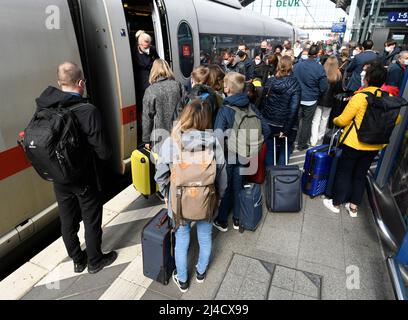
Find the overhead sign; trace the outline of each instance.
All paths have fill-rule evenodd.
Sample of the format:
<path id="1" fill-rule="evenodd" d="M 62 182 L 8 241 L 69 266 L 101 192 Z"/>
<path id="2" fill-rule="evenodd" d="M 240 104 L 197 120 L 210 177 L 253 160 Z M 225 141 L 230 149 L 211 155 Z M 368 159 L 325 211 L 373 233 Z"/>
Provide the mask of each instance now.
<path id="1" fill-rule="evenodd" d="M 388 14 L 388 23 L 393 24 L 407 24 L 408 22 L 408 11 L 406 12 L 392 12 Z"/>
<path id="2" fill-rule="evenodd" d="M 276 0 L 276 7 L 300 7 L 300 0 Z"/>
<path id="3" fill-rule="evenodd" d="M 338 23 L 333 23 L 331 32 L 336 33 L 345 33 L 346 29 L 346 24 L 345 22 L 342 22 Z"/>

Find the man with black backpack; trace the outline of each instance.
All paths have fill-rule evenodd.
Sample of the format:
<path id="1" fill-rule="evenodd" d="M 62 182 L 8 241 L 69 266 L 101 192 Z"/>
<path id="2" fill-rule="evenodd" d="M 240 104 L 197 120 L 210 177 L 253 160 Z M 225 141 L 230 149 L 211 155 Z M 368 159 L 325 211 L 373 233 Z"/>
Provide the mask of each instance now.
<path id="1" fill-rule="evenodd" d="M 100 197 L 94 155 L 103 160 L 109 159 L 111 152 L 107 145 L 102 129 L 102 120 L 98 109 L 83 98 L 85 83 L 81 69 L 75 63 L 65 62 L 58 66 L 58 84 L 60 89 L 50 86 L 36 99 L 37 107 L 36 113 L 25 131 L 23 144 L 28 158 L 41 177 L 54 183 L 54 189 L 59 208 L 62 236 L 69 255 L 74 260 L 74 272 L 81 273 L 88 265 L 88 272 L 92 274 L 98 272 L 112 263 L 117 257 L 115 250 L 103 255 L 101 248 L 102 236 L 102 205 Z M 84 223 L 85 233 L 86 251 L 82 251 L 77 234 L 82 219 Z"/>
<path id="2" fill-rule="evenodd" d="M 374 61 L 369 64 L 365 75 L 363 88 L 355 93 L 341 115 L 333 120 L 334 125 L 345 128 L 340 138 L 341 146 L 341 155 L 339 159 L 333 189 L 333 199 L 324 199 L 323 204 L 334 213 L 339 213 L 342 203 L 351 217 L 357 217 L 358 209 L 365 190 L 365 178 L 374 158 L 388 143 L 395 126 L 400 120 L 400 108 L 407 105 L 405 99 L 398 97 L 392 97 L 379 89 L 386 80 L 387 71 L 379 61 Z"/>

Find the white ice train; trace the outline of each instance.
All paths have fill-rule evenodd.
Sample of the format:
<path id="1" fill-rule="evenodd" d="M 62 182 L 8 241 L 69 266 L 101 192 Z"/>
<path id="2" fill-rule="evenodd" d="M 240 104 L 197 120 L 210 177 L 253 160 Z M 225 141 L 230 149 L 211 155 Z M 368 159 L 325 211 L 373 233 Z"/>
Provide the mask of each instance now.
<path id="1" fill-rule="evenodd" d="M 35 109 L 35 98 L 49 85 L 56 85 L 56 66 L 64 60 L 74 61 L 83 67 L 88 85 L 88 93 L 93 103 L 99 107 L 103 115 L 105 128 L 113 147 L 112 169 L 121 174 L 128 170 L 130 153 L 136 148 L 136 107 L 136 102 L 132 55 L 132 50 L 135 46 L 135 32 L 141 28 L 152 35 L 160 56 L 170 62 L 179 80 L 184 81 L 203 56 L 212 59 L 224 49 L 236 49 L 240 42 L 244 42 L 250 47 L 254 47 L 264 39 L 274 42 L 281 42 L 286 39 L 293 40 L 298 32 L 291 26 L 267 17 L 261 17 L 242 10 L 238 0 L 211 1 L 205 0 L 2 0 L 0 4 L 0 38 L 2 46 L 0 53 L 0 95 L 1 99 L 0 120 L 0 258 L 52 222 L 57 216 L 57 207 L 52 189 L 52 184 L 41 180 L 29 164 L 17 143 L 18 133 L 25 128 Z"/>

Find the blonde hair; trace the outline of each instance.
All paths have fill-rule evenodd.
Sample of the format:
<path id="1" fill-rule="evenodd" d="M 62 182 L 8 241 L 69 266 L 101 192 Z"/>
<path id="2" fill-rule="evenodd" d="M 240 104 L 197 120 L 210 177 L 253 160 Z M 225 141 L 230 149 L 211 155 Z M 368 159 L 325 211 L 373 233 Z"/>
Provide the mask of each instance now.
<path id="1" fill-rule="evenodd" d="M 330 56 L 326 61 L 324 65 L 324 67 L 328 80 L 330 83 L 334 83 L 338 81 L 342 76 L 340 71 L 339 68 L 338 59 L 334 56 Z"/>
<path id="2" fill-rule="evenodd" d="M 282 56 L 278 64 L 277 69 L 276 76 L 277 78 L 281 78 L 288 75 L 292 72 L 293 68 L 293 62 L 291 57 L 289 56 Z"/>
<path id="3" fill-rule="evenodd" d="M 193 80 L 195 84 L 203 84 L 207 83 L 209 77 L 210 71 L 208 67 L 203 66 L 199 66 L 195 68 L 194 69 L 192 73 L 192 80 Z"/>
<path id="4" fill-rule="evenodd" d="M 150 35 L 148 34 L 143 30 L 138 30 L 135 35 L 135 36 L 137 40 L 139 45 L 143 43 L 143 41 L 145 41 L 149 43 L 151 43 L 152 40 Z"/>
<path id="5" fill-rule="evenodd" d="M 149 79 L 149 83 L 152 84 L 156 82 L 157 82 L 160 77 L 163 78 L 175 80 L 174 74 L 171 69 L 169 65 L 166 60 L 160 59 L 156 59 L 153 64 L 150 72 Z"/>
<path id="6" fill-rule="evenodd" d="M 224 80 L 224 87 L 228 87 L 230 89 L 230 93 L 233 94 L 242 93 L 244 89 L 245 85 L 245 76 L 239 73 L 235 72 L 230 72 L 225 75 Z"/>
<path id="7" fill-rule="evenodd" d="M 177 142 L 180 142 L 182 133 L 192 129 L 203 131 L 207 130 L 212 128 L 212 109 L 210 104 L 208 100 L 194 99 L 188 104 L 184 107 L 172 131 L 172 138 Z"/>

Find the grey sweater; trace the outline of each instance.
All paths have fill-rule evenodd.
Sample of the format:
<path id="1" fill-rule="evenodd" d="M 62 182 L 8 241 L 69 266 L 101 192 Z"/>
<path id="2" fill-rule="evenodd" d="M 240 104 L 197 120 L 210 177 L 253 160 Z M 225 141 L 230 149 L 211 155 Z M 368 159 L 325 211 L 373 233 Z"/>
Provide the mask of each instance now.
<path id="1" fill-rule="evenodd" d="M 217 165 L 215 184 L 219 199 L 223 197 L 228 184 L 226 167 L 223 149 L 213 133 L 194 130 L 183 133 L 181 140 L 182 145 L 184 149 L 189 151 L 202 150 L 202 146 L 205 146 L 205 148 L 214 150 L 215 158 Z M 179 153 L 179 148 L 171 137 L 165 140 L 160 149 L 156 169 L 155 179 L 158 184 L 161 194 L 168 198 L 168 214 L 172 219 L 171 200 L 169 192 L 171 168 L 172 166 L 174 157 Z"/>
<path id="2" fill-rule="evenodd" d="M 144 143 L 157 142 L 158 136 L 154 137 L 153 130 L 158 129 L 166 130 L 170 133 L 172 126 L 171 121 L 173 113 L 183 93 L 183 89 L 181 84 L 175 80 L 160 78 L 158 82 L 154 83 L 147 88 L 143 100 L 142 131 L 142 140 Z"/>

